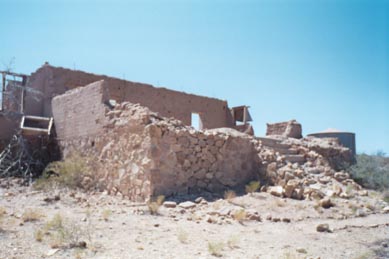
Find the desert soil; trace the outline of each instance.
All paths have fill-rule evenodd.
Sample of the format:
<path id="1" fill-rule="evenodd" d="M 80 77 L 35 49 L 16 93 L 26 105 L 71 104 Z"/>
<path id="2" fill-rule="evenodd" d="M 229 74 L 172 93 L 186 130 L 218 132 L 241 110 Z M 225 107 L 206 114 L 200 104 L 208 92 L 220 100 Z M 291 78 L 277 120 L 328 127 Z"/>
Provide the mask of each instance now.
<path id="1" fill-rule="evenodd" d="M 227 200 L 205 195 L 195 203 L 196 197 L 179 197 L 174 200 L 178 205 L 174 208 L 160 207 L 157 215 L 151 215 L 147 206 L 102 193 L 87 193 L 70 190 L 37 191 L 32 188 L 13 184 L 0 188 L 0 208 L 4 211 L 0 223 L 0 259 L 67 258 L 106 258 L 110 259 L 139 258 L 250 258 L 254 259 L 279 258 L 319 258 L 323 259 L 344 258 L 389 258 L 389 214 L 382 213 L 382 202 L 377 194 L 372 192 L 369 196 L 351 200 L 337 198 L 333 200 L 335 206 L 327 209 L 318 208 L 315 201 L 302 201 L 279 198 L 263 192 L 242 195 Z M 79 242 L 86 242 L 86 248 L 69 246 L 70 241 L 65 238 L 59 242 L 55 232 L 44 230 L 55 215 L 60 215 L 64 222 L 64 227 Z M 245 219 L 237 220 L 228 215 L 232 211 L 239 211 L 239 208 L 254 213 L 251 220 Z M 317 225 L 328 223 L 331 232 L 320 232 L 316 230 Z M 179 203 L 189 199 L 194 203 L 185 203 L 189 208 L 182 208 Z M 37 233 L 43 233 L 41 239 Z"/>

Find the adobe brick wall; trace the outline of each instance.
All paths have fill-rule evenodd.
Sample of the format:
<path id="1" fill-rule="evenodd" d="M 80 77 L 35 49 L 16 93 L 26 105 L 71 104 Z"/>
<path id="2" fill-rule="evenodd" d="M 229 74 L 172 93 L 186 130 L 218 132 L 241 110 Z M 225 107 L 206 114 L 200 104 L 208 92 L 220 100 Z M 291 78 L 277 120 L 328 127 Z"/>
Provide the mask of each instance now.
<path id="1" fill-rule="evenodd" d="M 147 84 L 138 83 L 122 80 L 101 75 L 96 75 L 79 71 L 72 70 L 45 65 L 33 73 L 29 79 L 29 87 L 42 91 L 45 95 L 41 98 L 33 93 L 26 97 L 26 113 L 31 115 L 52 116 L 51 100 L 54 96 L 62 94 L 71 89 L 82 86 L 104 79 L 110 87 L 111 98 L 119 102 L 127 101 L 133 103 L 138 103 L 160 114 L 165 117 L 173 117 L 181 121 L 187 125 L 191 125 L 191 112 L 200 114 L 204 128 L 232 127 L 233 123 L 231 115 L 226 101 L 179 92 L 162 88 L 157 88 Z"/>
<path id="2" fill-rule="evenodd" d="M 126 102 L 117 105 L 113 110 L 103 103 L 109 96 L 109 88 L 108 82 L 100 81 L 81 88 L 68 92 L 53 99 L 53 110 L 60 146 L 65 157 L 73 153 L 81 154 L 92 161 L 93 171 L 93 179 L 85 179 L 85 188 L 92 188 L 96 186 L 113 194 L 119 194 L 133 200 L 142 201 L 159 194 L 168 195 L 200 192 L 204 190 L 216 192 L 237 187 L 245 184 L 249 181 L 256 178 L 258 168 L 254 139 L 244 134 L 235 135 L 214 131 L 196 131 L 177 120 L 164 118 L 144 107 Z M 89 105 L 81 102 L 87 97 L 94 100 L 95 105 L 90 104 L 88 112 L 80 111 Z M 78 124 L 80 120 L 84 122 L 85 128 L 80 128 Z M 73 107 L 79 105 L 79 109 Z"/>
<path id="3" fill-rule="evenodd" d="M 106 107 L 103 103 L 107 101 L 107 93 L 103 92 L 107 89 L 105 81 L 97 81 L 83 88 L 78 88 L 68 91 L 66 95 L 53 99 L 53 106 L 54 122 L 57 136 L 60 140 L 84 137 L 90 136 L 94 136 L 103 132 L 103 126 L 107 123 L 105 115 Z"/>

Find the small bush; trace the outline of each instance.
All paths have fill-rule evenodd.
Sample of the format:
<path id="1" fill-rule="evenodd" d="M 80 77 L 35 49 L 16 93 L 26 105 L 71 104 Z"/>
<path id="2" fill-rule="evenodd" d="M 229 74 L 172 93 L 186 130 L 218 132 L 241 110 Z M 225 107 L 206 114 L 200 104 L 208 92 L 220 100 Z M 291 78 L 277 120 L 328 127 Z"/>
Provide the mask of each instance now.
<path id="1" fill-rule="evenodd" d="M 250 194 L 257 191 L 260 187 L 260 182 L 258 181 L 251 181 L 248 185 L 247 184 L 245 188 L 246 192 L 246 193 Z"/>
<path id="2" fill-rule="evenodd" d="M 22 215 L 22 218 L 23 222 L 32 222 L 40 220 L 43 216 L 43 215 L 39 210 L 33 209 L 26 209 Z"/>
<path id="3" fill-rule="evenodd" d="M 222 253 L 221 253 L 224 247 L 224 243 L 222 242 L 210 242 L 212 241 L 208 242 L 208 249 L 209 253 L 213 256 L 220 257 L 222 256 Z"/>
<path id="4" fill-rule="evenodd" d="M 244 209 L 240 209 L 242 210 L 239 210 L 233 213 L 233 218 L 239 222 L 241 222 L 246 219 L 247 214 L 245 210 Z"/>
<path id="5" fill-rule="evenodd" d="M 47 235 L 50 238 L 49 243 L 52 248 L 85 248 L 87 243 L 83 241 L 84 238 L 88 238 L 89 234 L 88 231 L 83 228 L 75 221 L 63 218 L 60 214 L 56 214 L 51 220 L 46 223 L 42 230 L 42 233 Z"/>
<path id="6" fill-rule="evenodd" d="M 166 198 L 162 195 L 160 195 L 154 200 L 149 200 L 151 201 L 147 202 L 147 205 L 151 215 L 158 215 L 159 213 L 159 209 L 163 203 L 165 199 Z"/>
<path id="7" fill-rule="evenodd" d="M 356 164 L 348 168 L 348 171 L 353 179 L 358 183 L 367 188 L 379 190 L 384 190 L 389 188 L 389 157 L 385 157 L 382 152 L 377 152 L 377 155 L 370 155 L 362 154 L 356 156 Z"/>
<path id="8" fill-rule="evenodd" d="M 234 191 L 230 190 L 229 190 L 225 192 L 224 195 L 224 199 L 228 201 L 230 201 L 236 197 L 236 193 Z"/>
<path id="9" fill-rule="evenodd" d="M 86 159 L 79 155 L 74 154 L 70 156 L 66 159 L 62 161 L 58 161 L 50 163 L 45 169 L 41 177 L 34 182 L 34 187 L 39 190 L 47 190 L 51 188 L 62 187 L 67 187 L 72 189 L 84 187 L 86 186 L 82 186 L 83 177 L 87 176 L 91 176 L 91 170 L 87 164 Z"/>
<path id="10" fill-rule="evenodd" d="M 43 238 L 44 234 L 42 230 L 40 229 L 39 229 L 35 231 L 34 236 L 36 241 L 41 242 L 43 241 Z"/>

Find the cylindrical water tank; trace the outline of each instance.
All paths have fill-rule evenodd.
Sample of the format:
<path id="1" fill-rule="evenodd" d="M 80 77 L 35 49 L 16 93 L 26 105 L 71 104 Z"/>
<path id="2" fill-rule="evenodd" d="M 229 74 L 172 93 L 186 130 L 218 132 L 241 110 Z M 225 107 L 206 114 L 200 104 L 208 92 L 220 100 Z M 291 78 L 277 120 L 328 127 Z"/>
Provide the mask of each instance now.
<path id="1" fill-rule="evenodd" d="M 355 135 L 355 133 L 349 132 L 344 132 L 334 129 L 329 129 L 322 132 L 309 134 L 307 135 L 319 138 L 337 138 L 339 141 L 341 145 L 350 149 L 353 155 L 355 156 L 356 152 Z"/>

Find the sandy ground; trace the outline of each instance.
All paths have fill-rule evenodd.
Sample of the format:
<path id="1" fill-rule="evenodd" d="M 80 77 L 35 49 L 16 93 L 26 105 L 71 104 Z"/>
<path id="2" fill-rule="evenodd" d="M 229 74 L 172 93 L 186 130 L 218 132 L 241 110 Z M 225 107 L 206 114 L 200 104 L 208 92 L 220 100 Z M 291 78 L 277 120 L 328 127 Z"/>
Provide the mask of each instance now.
<path id="1" fill-rule="evenodd" d="M 344 258 L 389 258 L 389 215 L 381 212 L 383 203 L 369 197 L 352 200 L 334 199 L 335 207 L 324 209 L 315 207 L 315 201 L 299 201 L 275 197 L 265 193 L 239 196 L 228 201 L 211 197 L 189 209 L 160 207 L 158 215 L 150 215 L 147 205 L 137 204 L 101 193 L 93 194 L 64 190 L 53 192 L 36 191 L 30 187 L 14 186 L 10 188 L 0 188 L 0 207 L 4 212 L 0 225 L 0 259 L 23 258 L 99 258 L 103 259 L 146 258 L 224 258 L 319 258 L 323 259 Z M 58 243 L 55 230 L 44 232 L 54 215 L 60 215 L 68 232 L 79 241 L 86 241 L 86 248 L 68 248 L 66 238 Z M 246 220 L 238 221 L 227 216 L 220 215 L 220 211 L 224 211 L 229 208 L 241 208 L 257 212 L 262 220 Z M 316 225 L 328 223 L 332 232 L 316 232 Z M 37 232 L 43 234 L 40 242 Z M 367 202 L 373 209 L 366 209 Z M 28 221 L 28 216 L 36 220 Z"/>

